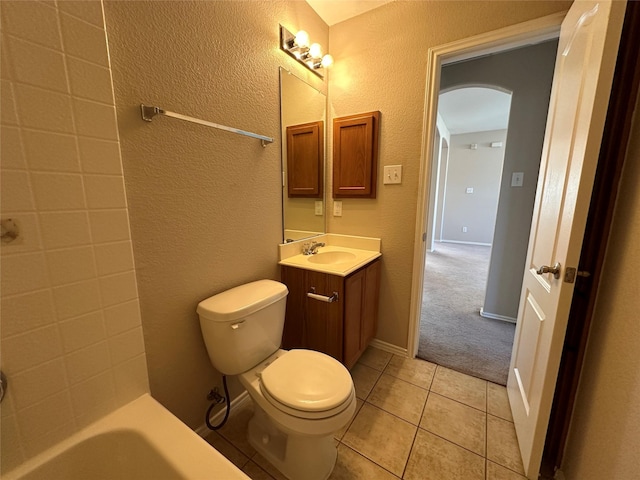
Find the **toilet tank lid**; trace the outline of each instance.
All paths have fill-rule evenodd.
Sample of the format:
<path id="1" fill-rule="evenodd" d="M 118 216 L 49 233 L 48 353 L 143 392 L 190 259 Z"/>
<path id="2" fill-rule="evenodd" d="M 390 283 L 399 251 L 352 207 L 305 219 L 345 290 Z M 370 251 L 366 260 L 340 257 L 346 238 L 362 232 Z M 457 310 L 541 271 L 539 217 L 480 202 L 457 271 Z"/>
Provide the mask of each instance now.
<path id="1" fill-rule="evenodd" d="M 235 287 L 208 298 L 198 303 L 197 312 L 200 316 L 210 320 L 224 322 L 233 321 L 251 314 L 285 297 L 288 293 L 287 287 L 283 284 L 279 282 L 271 280 L 260 280 Z"/>

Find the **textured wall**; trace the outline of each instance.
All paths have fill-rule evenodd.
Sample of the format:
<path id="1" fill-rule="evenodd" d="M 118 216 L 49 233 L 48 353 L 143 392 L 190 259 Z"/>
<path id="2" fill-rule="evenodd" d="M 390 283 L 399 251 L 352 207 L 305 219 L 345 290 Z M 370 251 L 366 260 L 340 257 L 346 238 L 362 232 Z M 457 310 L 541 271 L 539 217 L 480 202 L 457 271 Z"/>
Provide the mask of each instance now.
<path id="1" fill-rule="evenodd" d="M 491 244 L 494 232 L 504 154 L 504 148 L 491 148 L 490 143 L 497 142 L 505 143 L 507 130 L 497 130 L 456 135 L 452 135 L 447 168 L 446 187 L 443 218 L 442 241 L 452 241 Z M 471 150 L 469 145 L 473 143 L 478 145 L 477 150 Z M 467 186 L 473 188 L 473 194 L 466 193 Z M 462 232 L 462 226 L 467 226 L 467 233 Z"/>
<path id="2" fill-rule="evenodd" d="M 284 66 L 325 92 L 325 83 L 279 50 L 279 22 L 293 32 L 303 28 L 326 49 L 328 42 L 328 28 L 305 2 L 236 1 L 194 2 L 115 2 L 104 3 L 114 75 L 114 82 L 138 280 L 142 318 L 152 395 L 193 428 L 203 425 L 207 391 L 220 381 L 206 354 L 195 309 L 199 300 L 237 285 L 262 278 L 279 278 L 277 246 L 282 240 L 279 87 L 279 66 Z M 264 149 L 257 140 L 165 117 L 156 117 L 151 124 L 141 121 L 139 109 L 141 102 L 218 123 L 277 138 L 275 142 Z"/>
<path id="3" fill-rule="evenodd" d="M 330 76 L 329 98 L 331 115 L 340 116 L 375 110 L 382 111 L 379 164 L 379 177 L 383 165 L 403 164 L 403 185 L 379 186 L 377 200 L 343 199 L 343 217 L 329 216 L 328 232 L 372 236 L 382 238 L 383 264 L 378 339 L 406 348 L 409 320 L 413 251 L 422 131 L 427 54 L 429 48 L 474 35 L 567 9 L 571 2 L 533 2 L 396 1 L 334 26 L 330 30 L 331 52 L 336 61 Z"/>
<path id="4" fill-rule="evenodd" d="M 99 1 L 69 2 L 17 2 L 0 2 L 2 22 L 2 100 L 1 164 L 2 219 L 11 218 L 19 222 L 20 234 L 17 241 L 2 244 L 2 307 L 1 316 L 2 368 L 10 384 L 2 404 L 1 463 L 3 473 L 110 411 L 149 390 L 124 187 L 102 7 Z"/>
<path id="5" fill-rule="evenodd" d="M 603 269 L 604 275 L 599 290 L 584 364 L 562 468 L 568 480 L 625 479 L 637 478 L 640 467 L 638 448 L 640 441 L 640 359 L 638 353 L 640 298 L 640 250 L 637 245 L 640 234 L 640 125 L 640 101 L 636 101 L 635 121 L 631 133 L 631 140 L 621 181 L 612 228 Z"/>
<path id="6" fill-rule="evenodd" d="M 487 284 L 487 292 L 483 308 L 485 312 L 516 318 L 527 250 L 540 161 L 557 47 L 557 41 L 547 42 L 448 66 L 442 70 L 441 88 L 480 83 L 499 86 L 512 92 L 507 141 L 505 146 L 504 161 L 496 223 Z M 516 188 L 511 187 L 512 172 L 524 172 L 523 186 Z"/>

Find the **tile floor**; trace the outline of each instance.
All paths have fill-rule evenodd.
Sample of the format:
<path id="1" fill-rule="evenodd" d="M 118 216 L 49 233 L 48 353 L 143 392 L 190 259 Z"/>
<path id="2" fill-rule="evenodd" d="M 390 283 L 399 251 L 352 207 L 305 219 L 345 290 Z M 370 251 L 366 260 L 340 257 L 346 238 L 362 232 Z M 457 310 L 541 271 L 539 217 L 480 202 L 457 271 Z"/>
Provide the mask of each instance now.
<path id="1" fill-rule="evenodd" d="M 357 412 L 350 424 L 336 434 L 339 458 L 330 479 L 356 479 L 485 480 L 525 480 L 505 388 L 419 359 L 411 360 L 370 347 L 351 371 L 358 399 Z M 246 436 L 247 423 L 252 414 L 252 404 L 246 401 L 245 405 L 232 413 L 226 426 L 206 437 L 210 443 L 254 480 L 285 478 L 249 445 Z"/>

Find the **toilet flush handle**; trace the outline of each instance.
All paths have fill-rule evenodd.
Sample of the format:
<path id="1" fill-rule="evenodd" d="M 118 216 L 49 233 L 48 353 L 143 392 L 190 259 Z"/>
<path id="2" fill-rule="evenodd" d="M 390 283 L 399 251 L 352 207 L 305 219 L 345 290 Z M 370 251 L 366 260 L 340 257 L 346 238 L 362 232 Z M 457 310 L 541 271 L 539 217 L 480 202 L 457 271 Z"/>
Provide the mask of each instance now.
<path id="1" fill-rule="evenodd" d="M 245 320 L 241 320 L 243 321 L 240 321 L 231 325 L 231 327 L 233 330 L 237 330 L 243 323 L 244 325 Z"/>

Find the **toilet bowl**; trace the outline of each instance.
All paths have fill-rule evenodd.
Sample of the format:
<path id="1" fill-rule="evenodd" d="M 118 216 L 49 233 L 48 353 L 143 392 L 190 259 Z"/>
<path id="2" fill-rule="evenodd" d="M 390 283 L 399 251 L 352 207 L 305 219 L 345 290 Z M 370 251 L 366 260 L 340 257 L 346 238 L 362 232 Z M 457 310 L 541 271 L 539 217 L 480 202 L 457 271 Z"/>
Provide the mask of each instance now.
<path id="1" fill-rule="evenodd" d="M 236 287 L 200 302 L 197 309 L 207 350 L 214 367 L 225 375 L 237 375 L 254 403 L 254 415 L 249 423 L 248 436 L 250 444 L 289 479 L 324 480 L 331 474 L 337 457 L 337 451 L 333 435 L 350 421 L 356 410 L 356 398 L 352 379 L 347 369 L 334 358 L 319 352 L 301 349 L 288 351 L 279 349 L 283 329 L 287 290 L 283 284 L 268 279 Z"/>

